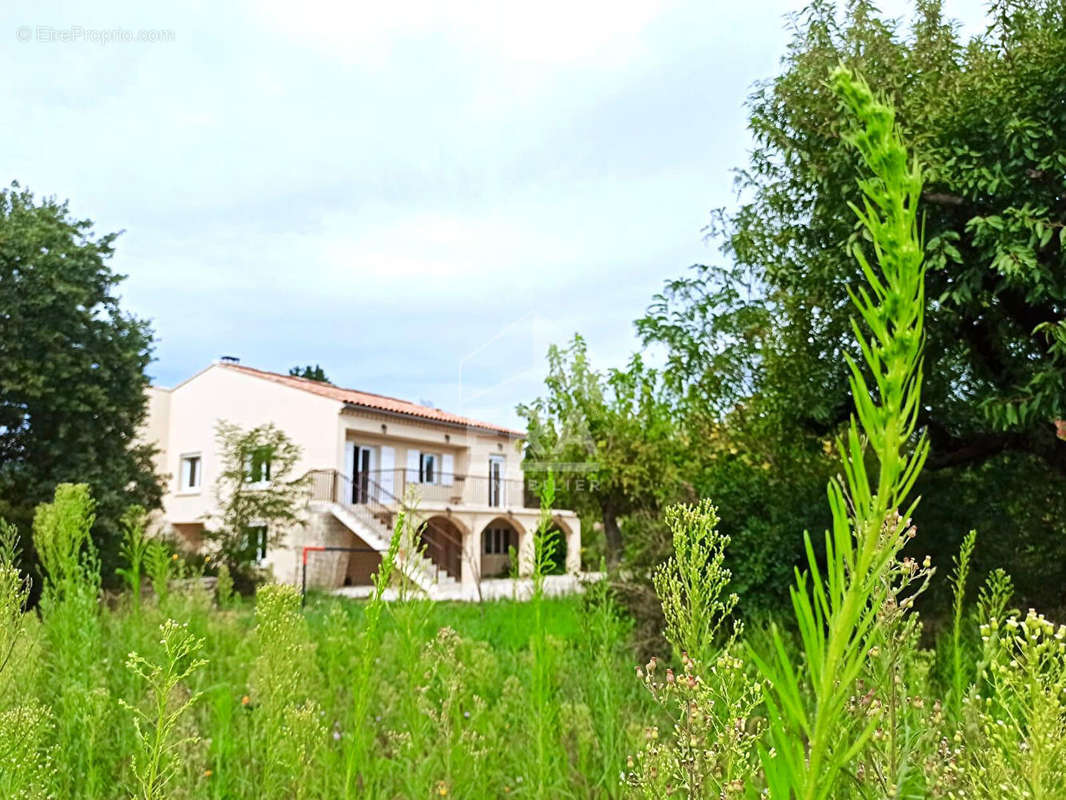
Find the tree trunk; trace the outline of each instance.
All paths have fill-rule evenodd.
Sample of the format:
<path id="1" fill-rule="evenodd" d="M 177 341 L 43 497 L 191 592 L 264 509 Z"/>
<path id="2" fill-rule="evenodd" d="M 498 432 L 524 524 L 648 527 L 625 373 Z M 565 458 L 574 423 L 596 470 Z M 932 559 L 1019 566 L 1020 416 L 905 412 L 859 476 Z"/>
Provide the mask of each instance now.
<path id="1" fill-rule="evenodd" d="M 622 537 L 616 512 L 612 506 L 606 506 L 602 507 L 603 515 L 603 521 L 606 544 L 606 560 L 609 567 L 616 567 L 620 563 L 622 552 Z"/>

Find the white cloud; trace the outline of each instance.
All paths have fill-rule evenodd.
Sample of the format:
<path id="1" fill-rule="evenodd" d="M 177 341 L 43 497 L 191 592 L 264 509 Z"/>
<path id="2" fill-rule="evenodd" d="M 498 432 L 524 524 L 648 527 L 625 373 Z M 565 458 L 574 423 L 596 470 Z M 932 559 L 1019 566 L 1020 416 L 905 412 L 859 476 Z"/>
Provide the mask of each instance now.
<path id="1" fill-rule="evenodd" d="M 347 62 L 378 64 L 389 58 L 399 39 L 441 36 L 459 46 L 474 46 L 500 60 L 545 65 L 564 65 L 594 59 L 616 63 L 628 59 L 640 45 L 640 34 L 665 7 L 665 0 L 545 0 L 535 3 L 493 0 L 396 0 L 392 2 L 317 0 L 293 3 L 282 0 L 270 0 L 254 4 L 272 29 L 328 50 L 333 56 Z"/>

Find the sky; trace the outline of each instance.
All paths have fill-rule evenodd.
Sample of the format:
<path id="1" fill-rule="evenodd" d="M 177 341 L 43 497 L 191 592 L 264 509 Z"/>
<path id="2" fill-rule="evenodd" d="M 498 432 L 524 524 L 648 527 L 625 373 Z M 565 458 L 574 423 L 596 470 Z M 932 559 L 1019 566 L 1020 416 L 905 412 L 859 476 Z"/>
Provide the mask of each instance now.
<path id="1" fill-rule="evenodd" d="M 262 369 L 285 372 L 295 364 L 320 363 L 336 384 L 401 397 L 504 425 L 520 426 L 514 407 L 542 393 L 547 347 L 582 333 L 596 367 L 622 366 L 639 346 L 632 327 L 666 280 L 721 257 L 703 234 L 711 210 L 736 204 L 732 173 L 751 147 L 743 104 L 754 82 L 775 75 L 787 43 L 786 15 L 804 6 L 802 0 L 731 2 L 644 0 L 542 0 L 535 3 L 465 0 L 188 2 L 167 5 L 133 0 L 95 0 L 91 3 L 7 0 L 0 11 L 0 98 L 8 117 L 0 133 L 0 178 L 69 202 L 73 216 L 92 219 L 98 233 L 123 230 L 111 267 L 128 276 L 121 289 L 123 307 L 150 322 L 157 338 L 150 374 L 156 384 L 171 387 L 225 354 Z M 970 32 L 982 28 L 983 2 L 948 0 L 946 10 Z M 906 0 L 885 0 L 886 14 L 908 15 Z"/>

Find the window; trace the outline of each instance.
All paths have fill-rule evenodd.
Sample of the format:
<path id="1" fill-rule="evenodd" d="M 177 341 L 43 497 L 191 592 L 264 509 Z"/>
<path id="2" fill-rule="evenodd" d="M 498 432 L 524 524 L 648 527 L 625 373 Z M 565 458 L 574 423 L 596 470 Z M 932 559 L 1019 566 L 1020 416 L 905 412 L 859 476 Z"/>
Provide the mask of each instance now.
<path id="1" fill-rule="evenodd" d="M 484 545 L 484 553 L 489 555 L 498 554 L 507 555 L 512 545 L 512 530 L 507 527 L 497 527 L 486 529 L 483 535 Z"/>
<path id="2" fill-rule="evenodd" d="M 253 484 L 262 484 L 269 483 L 271 476 L 271 449 L 267 447 L 259 447 L 245 457 L 245 469 L 247 481 Z"/>
<path id="3" fill-rule="evenodd" d="M 504 488 L 503 477 L 505 461 L 502 456 L 493 455 L 489 457 L 488 505 L 498 507 L 504 505 Z"/>
<path id="4" fill-rule="evenodd" d="M 247 558 L 257 564 L 261 564 L 266 559 L 268 543 L 267 529 L 267 525 L 256 525 L 248 527 L 246 537 L 246 548 L 245 553 Z"/>
<path id="5" fill-rule="evenodd" d="M 189 454 L 181 456 L 179 483 L 179 490 L 185 492 L 190 492 L 199 491 L 202 479 L 202 461 L 201 454 Z"/>
<path id="6" fill-rule="evenodd" d="M 438 477 L 436 466 L 436 455 L 431 453 L 421 453 L 420 458 L 419 481 L 424 484 L 430 484 L 437 483 Z"/>

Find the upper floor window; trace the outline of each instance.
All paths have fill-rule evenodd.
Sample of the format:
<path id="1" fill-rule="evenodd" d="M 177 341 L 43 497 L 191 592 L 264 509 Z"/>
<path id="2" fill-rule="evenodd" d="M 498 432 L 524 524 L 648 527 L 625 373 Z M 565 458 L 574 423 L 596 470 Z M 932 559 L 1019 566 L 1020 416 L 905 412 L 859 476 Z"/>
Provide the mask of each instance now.
<path id="1" fill-rule="evenodd" d="M 199 491 L 202 483 L 202 458 L 200 453 L 186 454 L 181 456 L 179 479 L 179 490 L 185 492 L 192 492 Z"/>
<path id="2" fill-rule="evenodd" d="M 245 460 L 245 470 L 247 482 L 254 484 L 262 484 L 269 483 L 271 476 L 271 449 L 267 447 L 260 447 L 247 454 Z"/>
<path id="3" fill-rule="evenodd" d="M 429 484 L 437 483 L 439 479 L 437 468 L 437 458 L 436 454 L 428 453 L 420 453 L 420 466 L 419 479 L 420 483 Z"/>

